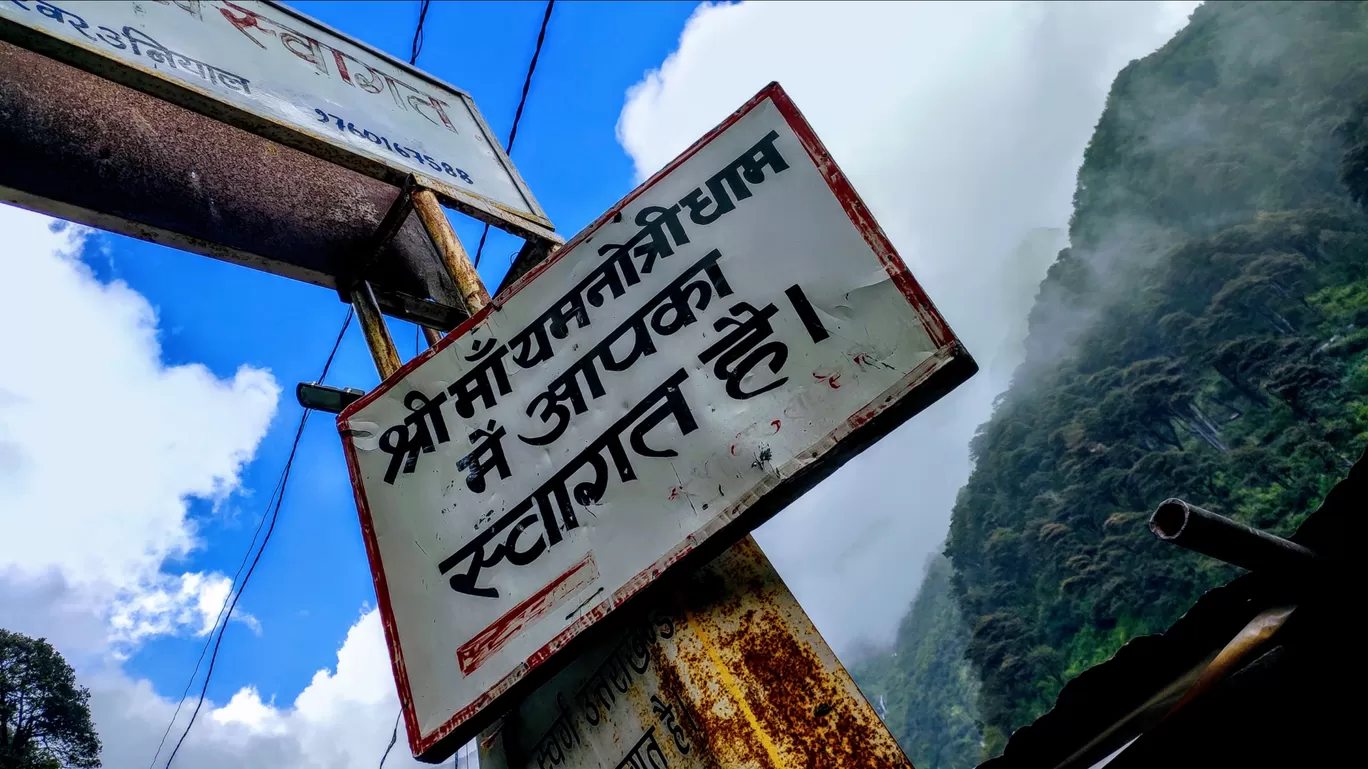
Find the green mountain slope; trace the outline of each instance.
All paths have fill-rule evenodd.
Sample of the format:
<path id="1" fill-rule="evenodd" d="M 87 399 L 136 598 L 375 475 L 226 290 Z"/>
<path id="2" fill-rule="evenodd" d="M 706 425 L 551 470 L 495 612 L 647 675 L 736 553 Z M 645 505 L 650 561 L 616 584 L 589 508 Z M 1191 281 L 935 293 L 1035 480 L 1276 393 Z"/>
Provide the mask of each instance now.
<path id="1" fill-rule="evenodd" d="M 901 621 L 892 649 L 851 667 L 850 672 L 868 699 L 872 702 L 917 769 L 970 769 L 977 764 L 981 753 L 981 736 L 977 712 L 978 681 L 963 654 L 969 638 L 951 591 L 951 567 L 948 560 L 938 555 L 929 562 L 922 586 L 907 615 Z"/>
<path id="2" fill-rule="evenodd" d="M 1289 533 L 1312 510 L 1368 442 L 1368 215 L 1357 203 L 1368 205 L 1368 3 L 1242 3 L 1206 4 L 1168 45 L 1118 75 L 1079 172 L 1069 243 L 1047 273 L 1030 316 L 1026 362 L 971 446 L 976 468 L 958 498 L 945 551 L 954 565 L 949 581 L 968 639 L 943 630 L 934 644 L 925 615 L 944 593 L 934 568 L 899 637 L 931 662 L 924 669 L 898 658 L 856 666 L 866 691 L 909 708 L 887 720 L 919 766 L 966 765 L 927 756 L 963 754 L 964 733 L 943 724 L 971 711 L 960 700 L 958 645 L 980 681 L 976 703 L 985 757 L 999 752 L 1009 733 L 1047 710 L 1065 681 L 1109 657 L 1125 640 L 1165 628 L 1206 590 L 1234 576 L 1230 569 L 1154 541 L 1143 524 L 1165 497 L 1178 496 L 1268 530 Z"/>
<path id="3" fill-rule="evenodd" d="M 1119 74 L 1080 170 L 1068 248 L 1051 267 L 1031 315 L 1027 360 L 993 417 L 973 441 L 976 469 L 957 502 L 946 552 L 954 562 L 953 586 L 972 636 L 965 652 L 982 679 L 980 706 L 990 753 L 1012 731 L 1048 709 L 1062 684 L 1133 637 L 1166 627 L 1205 590 L 1233 576 L 1227 569 L 1155 542 L 1143 529 L 1148 512 L 1167 496 L 1179 496 L 1272 531 L 1291 532 L 1349 466 L 1368 436 L 1368 221 L 1350 201 L 1346 185 L 1362 169 L 1352 152 L 1363 136 L 1362 104 L 1368 93 L 1368 5 L 1361 3 L 1225 3 L 1203 6 L 1172 43 Z"/>

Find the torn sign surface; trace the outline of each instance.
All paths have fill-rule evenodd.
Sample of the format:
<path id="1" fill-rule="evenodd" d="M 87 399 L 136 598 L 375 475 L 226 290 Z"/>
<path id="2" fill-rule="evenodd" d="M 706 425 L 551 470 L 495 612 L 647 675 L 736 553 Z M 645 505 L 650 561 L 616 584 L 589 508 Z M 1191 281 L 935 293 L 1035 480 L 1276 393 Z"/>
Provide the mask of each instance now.
<path id="1" fill-rule="evenodd" d="M 339 418 L 413 750 L 418 756 L 477 717 L 563 646 L 715 535 L 735 541 L 844 461 L 973 373 L 973 364 L 797 110 L 775 83 L 469 321 L 343 413 Z"/>

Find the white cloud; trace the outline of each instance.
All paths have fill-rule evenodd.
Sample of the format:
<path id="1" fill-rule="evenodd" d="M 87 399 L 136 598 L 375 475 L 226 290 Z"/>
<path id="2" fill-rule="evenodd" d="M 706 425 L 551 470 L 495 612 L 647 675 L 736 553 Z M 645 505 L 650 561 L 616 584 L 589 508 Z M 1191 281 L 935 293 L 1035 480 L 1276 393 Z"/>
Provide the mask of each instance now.
<path id="1" fill-rule="evenodd" d="M 211 626 L 229 582 L 223 575 L 164 573 L 163 566 L 196 546 L 194 524 L 186 517 L 190 497 L 219 502 L 238 487 L 240 470 L 255 450 L 275 410 L 279 388 L 268 372 L 244 366 L 230 379 L 219 379 L 202 365 L 166 366 L 161 362 L 155 312 L 148 302 L 122 282 L 100 283 L 78 257 L 92 232 L 14 208 L 0 205 L 0 281 L 12 288 L 0 309 L 0 359 L 12 363 L 0 369 L 0 527 L 0 562 L 12 578 L 38 579 L 51 572 L 109 620 L 113 638 L 127 643 L 184 628 L 201 633 Z"/>
<path id="2" fill-rule="evenodd" d="M 274 702 L 268 703 L 263 702 L 255 686 L 248 686 L 236 692 L 227 704 L 210 712 L 210 718 L 220 724 L 239 724 L 256 733 L 279 733 L 285 730 L 278 710 L 274 706 Z"/>
<path id="3" fill-rule="evenodd" d="M 320 670 L 307 688 L 286 708 L 263 700 L 255 687 L 246 687 L 221 706 L 206 704 L 172 766 L 210 769 L 267 766 L 277 769 L 368 769 L 377 765 L 389 740 L 399 707 L 377 610 L 370 610 L 356 622 L 339 650 L 335 669 Z M 174 710 L 174 703 L 154 694 L 144 681 L 134 681 L 117 672 L 90 678 L 93 717 L 104 742 L 105 766 L 142 766 L 152 758 Z M 385 764 L 388 769 L 425 766 L 411 759 L 401 724 L 398 741 Z M 192 699 L 183 706 L 158 762 L 163 763 L 176 743 L 196 702 Z"/>
<path id="4" fill-rule="evenodd" d="M 175 576 L 161 573 L 153 584 L 144 584 L 136 591 L 125 594 L 114 606 L 108 618 L 113 640 L 121 645 L 134 645 L 152 636 L 172 634 L 183 628 L 190 630 L 197 636 L 206 636 L 214 629 L 232 587 L 232 580 L 225 575 L 193 572 Z M 236 608 L 231 620 L 243 623 L 260 636 L 261 628 L 258 619 Z"/>
<path id="5" fill-rule="evenodd" d="M 983 369 L 977 377 L 849 465 L 760 530 L 760 542 L 830 642 L 841 650 L 861 636 L 889 637 L 918 584 L 923 560 L 943 539 L 952 504 L 970 469 L 967 443 L 1019 361 L 1025 314 L 1068 221 L 1076 171 L 1114 75 L 1129 61 L 1153 51 L 1179 29 L 1197 3 L 843 3 L 703 4 L 690 19 L 674 54 L 629 92 L 617 131 L 641 178 L 659 168 L 769 82 L 777 79 L 792 96 Z"/>
<path id="6" fill-rule="evenodd" d="M 122 283 L 101 284 L 78 258 L 93 233 L 0 205 L 0 282 L 21 287 L 0 304 L 0 328 L 25 332 L 0 334 L 0 360 L 28 363 L 0 368 L 0 571 L 0 627 L 49 638 L 77 668 L 79 680 L 92 691 L 91 707 L 107 767 L 144 766 L 156 752 L 177 704 L 153 691 L 149 682 L 129 677 L 120 664 L 127 653 L 152 636 L 177 633 L 203 637 L 211 631 L 232 582 L 223 574 L 171 573 L 176 560 L 200 544 L 187 508 L 192 497 L 221 503 L 232 493 L 274 414 L 279 389 L 269 373 L 243 366 L 231 379 L 220 379 L 200 365 L 166 366 L 161 360 L 155 312 L 144 298 Z M 332 669 L 320 670 L 291 706 L 279 707 L 249 685 L 223 703 L 206 703 L 174 765 L 207 769 L 266 765 L 282 769 L 374 767 L 387 743 L 399 705 L 377 611 L 368 611 L 350 630 Z M 165 761 L 196 705 L 192 699 L 181 709 L 159 760 Z M 401 737 L 385 766 L 415 766 Z M 233 618 L 259 631 L 256 619 L 236 611 Z"/>

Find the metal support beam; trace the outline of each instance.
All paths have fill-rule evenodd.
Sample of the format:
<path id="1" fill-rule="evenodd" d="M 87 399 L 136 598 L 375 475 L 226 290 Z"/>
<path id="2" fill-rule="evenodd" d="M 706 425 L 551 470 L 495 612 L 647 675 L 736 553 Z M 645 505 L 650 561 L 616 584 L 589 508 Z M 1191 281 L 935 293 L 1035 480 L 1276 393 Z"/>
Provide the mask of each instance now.
<path id="1" fill-rule="evenodd" d="M 361 280 L 351 291 L 349 299 L 355 308 L 364 336 L 381 379 L 386 379 L 395 373 L 400 367 L 400 360 L 397 350 L 385 324 L 384 320 L 369 283 Z"/>
<path id="2" fill-rule="evenodd" d="M 340 277 L 339 292 L 344 300 L 355 282 L 369 279 L 369 271 L 381 258 L 403 226 L 412 210 L 412 199 L 411 195 L 415 182 L 411 175 L 400 190 L 381 221 L 374 235 L 364 249 L 349 267 L 349 273 Z"/>
<path id="3" fill-rule="evenodd" d="M 429 347 L 435 346 L 442 337 L 444 335 L 439 331 L 422 325 L 422 331 Z"/>
<path id="4" fill-rule="evenodd" d="M 422 223 L 432 240 L 450 276 L 455 283 L 470 315 L 474 316 L 490 303 L 490 296 L 473 264 L 432 191 L 424 189 L 418 189 L 412 193 L 414 207 Z"/>
<path id="5" fill-rule="evenodd" d="M 1259 530 L 1175 498 L 1162 502 L 1150 519 L 1149 529 L 1159 539 L 1251 571 L 1273 571 L 1291 574 L 1311 574 L 1322 565 L 1316 553 L 1305 547 L 1278 536 Z"/>

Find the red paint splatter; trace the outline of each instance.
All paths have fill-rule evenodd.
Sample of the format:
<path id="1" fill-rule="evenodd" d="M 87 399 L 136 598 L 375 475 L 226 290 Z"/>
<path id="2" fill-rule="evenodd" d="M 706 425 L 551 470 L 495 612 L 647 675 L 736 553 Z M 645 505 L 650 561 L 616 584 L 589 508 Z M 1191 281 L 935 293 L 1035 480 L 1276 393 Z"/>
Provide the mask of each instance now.
<path id="1" fill-rule="evenodd" d="M 780 432 L 781 426 L 781 421 L 778 419 L 776 419 L 770 422 L 774 429 L 774 433 Z"/>
<path id="2" fill-rule="evenodd" d="M 830 374 L 824 374 L 817 372 L 813 372 L 814 379 L 820 382 L 825 382 L 832 389 L 840 389 L 839 379 L 842 375 L 838 372 Z"/>

